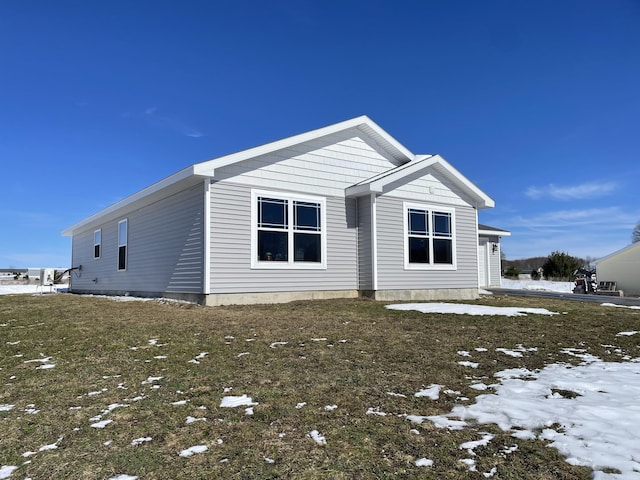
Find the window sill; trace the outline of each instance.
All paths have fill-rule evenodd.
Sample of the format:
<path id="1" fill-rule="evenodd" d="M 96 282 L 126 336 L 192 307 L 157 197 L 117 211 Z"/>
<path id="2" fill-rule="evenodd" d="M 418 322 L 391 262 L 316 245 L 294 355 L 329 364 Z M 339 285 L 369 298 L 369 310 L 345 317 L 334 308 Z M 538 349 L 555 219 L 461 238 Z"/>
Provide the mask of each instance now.
<path id="1" fill-rule="evenodd" d="M 404 269 L 406 270 L 429 271 L 453 271 L 457 270 L 457 267 L 454 263 L 453 265 L 449 264 L 405 264 Z"/>
<path id="2" fill-rule="evenodd" d="M 251 264 L 251 269 L 262 270 L 326 270 L 326 264 L 322 263 L 308 262 L 294 262 L 296 263 L 280 262 L 275 261 L 273 262 L 255 262 Z"/>

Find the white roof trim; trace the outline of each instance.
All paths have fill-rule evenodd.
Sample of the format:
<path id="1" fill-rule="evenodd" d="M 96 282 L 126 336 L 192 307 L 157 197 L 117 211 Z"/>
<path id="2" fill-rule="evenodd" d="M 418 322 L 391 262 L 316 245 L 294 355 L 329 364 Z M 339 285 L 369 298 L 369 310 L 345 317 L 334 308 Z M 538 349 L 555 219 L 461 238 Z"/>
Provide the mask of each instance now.
<path id="1" fill-rule="evenodd" d="M 375 140 L 383 149 L 391 154 L 393 158 L 400 162 L 405 163 L 410 161 L 414 158 L 413 154 L 368 117 L 364 115 L 352 119 L 276 141 L 197 164 L 193 167 L 196 174 L 213 176 L 216 169 L 283 149 L 352 128 L 357 128 Z"/>
<path id="2" fill-rule="evenodd" d="M 594 262 L 596 265 L 602 261 L 626 252 L 635 248 L 640 248 L 640 242 L 636 242 L 631 244 L 608 255 L 599 259 Z"/>
<path id="3" fill-rule="evenodd" d="M 86 226 L 99 219 L 102 219 L 121 210 L 125 207 L 159 192 L 178 183 L 194 177 L 196 174 L 193 165 L 172 175 L 141 190 L 136 193 L 125 198 L 98 212 L 67 228 L 62 231 L 62 236 L 71 236 L 74 232 Z"/>
<path id="4" fill-rule="evenodd" d="M 192 165 L 92 215 L 62 231 L 62 236 L 71 236 L 76 231 L 117 212 L 136 202 L 141 201 L 180 182 L 197 177 L 214 177 L 215 169 L 270 153 L 352 128 L 357 128 L 370 137 L 396 160 L 401 163 L 408 163 L 415 157 L 412 153 L 368 117 L 365 115 L 259 146 L 214 159 Z"/>
<path id="5" fill-rule="evenodd" d="M 478 235 L 493 236 L 497 236 L 502 237 L 511 236 L 511 232 L 510 231 L 500 230 L 499 229 L 493 230 L 486 230 L 478 228 Z"/>
<path id="6" fill-rule="evenodd" d="M 433 168 L 446 176 L 450 179 L 470 197 L 476 202 L 476 207 L 480 209 L 489 208 L 493 208 L 495 204 L 494 200 L 483 192 L 443 158 L 439 155 L 420 155 L 412 162 L 392 169 L 377 175 L 357 184 L 348 187 L 345 192 L 348 197 L 355 197 L 373 193 L 382 193 L 385 186 L 413 174 L 421 171 L 427 168 Z"/>

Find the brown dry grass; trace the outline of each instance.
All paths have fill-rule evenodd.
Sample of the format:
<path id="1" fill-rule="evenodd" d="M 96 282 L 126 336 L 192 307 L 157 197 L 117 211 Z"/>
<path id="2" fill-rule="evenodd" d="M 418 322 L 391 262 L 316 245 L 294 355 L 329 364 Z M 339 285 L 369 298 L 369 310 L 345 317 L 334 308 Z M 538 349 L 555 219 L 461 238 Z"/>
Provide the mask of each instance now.
<path id="1" fill-rule="evenodd" d="M 640 312 L 545 299 L 490 296 L 478 302 L 493 305 L 543 307 L 567 313 L 559 316 L 481 317 L 390 311 L 380 303 L 364 300 L 301 302 L 282 305 L 206 308 L 189 305 L 152 302 L 116 302 L 106 299 L 65 295 L 0 297 L 0 404 L 15 405 L 11 410 L 0 412 L 0 464 L 21 466 L 13 477 L 39 479 L 61 478 L 106 479 L 124 473 L 144 479 L 257 478 L 476 478 L 481 474 L 468 472 L 458 461 L 466 456 L 459 444 L 480 438 L 479 431 L 491 431 L 496 437 L 489 445 L 476 449 L 478 470 L 484 473 L 497 466 L 496 478 L 541 479 L 585 479 L 591 476 L 589 469 L 571 466 L 554 450 L 541 441 L 520 441 L 488 424 L 455 432 L 435 428 L 428 421 L 416 427 L 398 414 L 447 414 L 456 403 L 456 395 L 442 395 L 435 401 L 412 395 L 434 382 L 472 399 L 480 393 L 470 388 L 470 377 L 485 379 L 506 368 L 523 367 L 535 369 L 556 361 L 571 361 L 559 350 L 578 347 L 609 360 L 619 360 L 622 354 L 639 355 L 634 337 L 614 337 L 618 331 L 640 329 Z M 253 415 L 246 415 L 243 408 L 220 408 L 222 396 L 247 394 L 257 403 Z M 472 355 L 481 366 L 475 371 L 457 364 L 460 350 L 472 351 L 479 346 L 489 351 Z M 518 344 L 539 349 L 518 359 L 494 351 L 497 347 L 513 348 Z M 113 421 L 103 429 L 91 428 L 92 419 L 113 404 L 125 405 L 101 416 Z M 207 445 L 208 451 L 185 459 L 178 454 L 193 445 Z M 23 362 L 50 356 L 55 368 L 38 371 L 39 362 Z M 326 446 L 318 446 L 308 435 L 314 428 L 327 438 Z M 424 456 L 435 460 L 430 469 L 415 467 L 415 460 Z M 516 443 L 520 449 L 505 456 L 499 450 Z M 132 447 L 132 439 L 151 436 L 153 440 Z M 389 416 L 366 415 L 368 408 L 377 408 Z M 618 344 L 622 353 L 616 354 L 602 344 Z M 37 451 L 61 438 L 55 450 Z M 187 416 L 207 418 L 187 425 Z M 208 352 L 197 364 L 189 362 L 202 352 Z M 34 415 L 24 411 L 32 404 L 40 411 Z M 407 397 L 390 396 L 387 392 L 401 393 Z M 147 383 L 149 376 L 163 379 Z M 188 399 L 184 406 L 171 403 Z M 323 407 L 336 404 L 330 412 Z"/>

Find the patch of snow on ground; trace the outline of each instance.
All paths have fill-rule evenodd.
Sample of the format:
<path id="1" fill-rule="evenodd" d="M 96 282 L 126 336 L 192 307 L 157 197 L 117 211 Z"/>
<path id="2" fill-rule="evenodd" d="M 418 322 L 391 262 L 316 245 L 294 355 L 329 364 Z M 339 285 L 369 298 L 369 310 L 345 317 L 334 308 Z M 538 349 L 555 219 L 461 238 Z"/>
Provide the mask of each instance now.
<path id="1" fill-rule="evenodd" d="M 140 438 L 139 438 L 132 440 L 131 445 L 134 446 L 138 446 L 144 443 L 152 441 L 152 437 L 142 437 Z"/>
<path id="2" fill-rule="evenodd" d="M 252 398 L 245 395 L 240 396 L 229 396 L 223 397 L 221 401 L 220 406 L 221 407 L 233 408 L 241 406 L 254 406 L 259 404 L 253 401 Z"/>
<path id="3" fill-rule="evenodd" d="M 312 430 L 309 434 L 310 437 L 315 441 L 317 445 L 322 446 L 326 445 L 326 438 L 319 433 L 318 430 Z"/>
<path id="4" fill-rule="evenodd" d="M 28 294 L 38 294 L 42 293 L 46 294 L 67 291 L 69 285 L 63 284 L 57 285 L 50 289 L 47 285 L 44 289 L 39 285 L 21 285 L 0 285 L 0 295 Z"/>
<path id="5" fill-rule="evenodd" d="M 611 303 L 602 303 L 601 306 L 615 307 L 622 308 L 635 309 L 640 310 L 640 306 L 635 306 L 619 305 Z"/>
<path id="6" fill-rule="evenodd" d="M 182 457 L 189 457 L 195 454 L 202 453 L 203 453 L 209 449 L 206 445 L 197 445 L 181 451 L 179 455 Z"/>
<path id="7" fill-rule="evenodd" d="M 450 414 L 428 418 L 438 427 L 446 427 L 446 421 L 450 416 L 464 422 L 470 418 L 481 424 L 497 424 L 503 431 L 512 431 L 514 437 L 525 439 L 539 438 L 550 441 L 550 445 L 560 451 L 570 464 L 591 467 L 596 473 L 594 478 L 637 478 L 640 471 L 640 459 L 637 448 L 640 443 L 640 406 L 636 400 L 640 395 L 640 385 L 637 380 L 640 373 L 640 359 L 625 363 L 604 362 L 599 359 L 587 361 L 576 367 L 565 364 L 551 364 L 537 373 L 524 369 L 511 369 L 498 373 L 501 383 L 492 386 L 496 393 L 477 396 L 475 405 L 454 407 Z M 605 473 L 609 470 L 620 470 L 620 475 Z M 550 427 L 555 424 L 559 425 L 558 431 Z"/>
<path id="8" fill-rule="evenodd" d="M 442 388 L 442 385 L 435 384 L 431 384 L 430 386 L 414 394 L 415 397 L 427 397 L 433 400 L 439 400 L 440 389 Z"/>
<path id="9" fill-rule="evenodd" d="M 503 278 L 501 280 L 501 287 L 508 289 L 536 290 L 541 291 L 546 291 L 566 293 L 571 293 L 575 285 L 573 281 L 563 282 L 559 282 L 544 280 L 514 280 Z"/>
<path id="10" fill-rule="evenodd" d="M 1 467 L 0 468 L 0 479 L 5 479 L 10 477 L 14 471 L 18 469 L 18 467 L 16 466 L 3 466 Z"/>
<path id="11" fill-rule="evenodd" d="M 467 361 L 458 361 L 457 363 L 462 366 L 468 367 L 476 369 L 479 367 L 479 363 L 475 362 Z"/>
<path id="12" fill-rule="evenodd" d="M 615 335 L 617 336 L 632 336 L 640 332 L 636 331 L 626 331 L 624 332 L 620 332 Z"/>
<path id="13" fill-rule="evenodd" d="M 90 426 L 94 428 L 102 429 L 104 428 L 114 420 L 109 419 L 108 420 L 104 420 L 91 424 Z"/>
<path id="14" fill-rule="evenodd" d="M 433 460 L 431 460 L 426 458 L 422 458 L 415 461 L 415 465 L 421 467 L 429 467 L 433 466 Z"/>
<path id="15" fill-rule="evenodd" d="M 546 315 L 557 315 L 559 312 L 552 312 L 546 309 L 540 308 L 516 307 L 497 307 L 480 305 L 464 304 L 434 303 L 416 303 L 412 304 L 401 304 L 387 305 L 386 308 L 396 310 L 416 310 L 423 313 L 459 314 L 476 315 L 492 315 L 515 316 L 526 316 L 526 313 Z"/>

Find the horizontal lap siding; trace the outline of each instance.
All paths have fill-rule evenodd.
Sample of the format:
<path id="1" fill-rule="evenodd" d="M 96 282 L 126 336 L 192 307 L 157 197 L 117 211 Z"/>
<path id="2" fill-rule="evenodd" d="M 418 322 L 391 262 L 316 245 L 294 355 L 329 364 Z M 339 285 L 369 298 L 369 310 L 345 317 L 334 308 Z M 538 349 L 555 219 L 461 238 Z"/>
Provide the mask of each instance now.
<path id="1" fill-rule="evenodd" d="M 488 249 L 489 271 L 489 277 L 487 280 L 489 286 L 499 286 L 501 282 L 501 262 L 500 239 L 498 236 L 485 237 L 489 245 Z M 493 245 L 496 245 L 496 251 L 493 250 Z"/>
<path id="2" fill-rule="evenodd" d="M 414 179 L 407 183 L 397 186 L 391 184 L 384 190 L 384 195 L 392 196 L 409 200 L 415 200 L 425 202 L 438 202 L 443 204 L 461 206 L 467 206 L 468 204 L 460 195 L 457 188 L 450 184 L 450 182 L 436 171 L 433 171 L 419 178 Z"/>
<path id="3" fill-rule="evenodd" d="M 357 289 L 356 212 L 356 201 L 349 199 L 328 197 L 326 201 L 327 209 L 327 270 L 277 270 L 251 269 L 251 187 L 223 182 L 214 182 L 211 187 L 211 273 L 210 277 L 211 294 L 240 293 L 283 292 L 329 290 L 348 290 Z M 272 185 L 273 190 L 279 190 Z"/>
<path id="4" fill-rule="evenodd" d="M 124 214 L 119 219 L 102 225 L 102 254 L 100 259 L 93 259 L 93 229 L 75 236 L 73 240 L 73 253 L 74 265 L 82 264 L 80 276 L 73 279 L 73 288 L 82 290 L 193 293 L 202 293 L 204 256 L 203 239 L 204 188 L 200 185 L 138 210 Z M 117 241 L 118 221 L 128 218 L 127 270 L 117 271 L 117 259 L 118 245 Z"/>
<path id="5" fill-rule="evenodd" d="M 477 288 L 478 284 L 477 259 L 477 249 L 478 241 L 475 224 L 476 220 L 475 210 L 468 206 L 455 208 L 455 224 L 457 263 L 457 270 L 404 270 L 404 251 L 403 200 L 398 198 L 381 196 L 376 201 L 378 269 L 378 290 L 408 289 L 414 290 L 429 289 L 446 289 Z M 438 202 L 423 202 L 438 206 Z"/>
<path id="6" fill-rule="evenodd" d="M 343 197 L 345 188 L 397 166 L 380 149 L 366 141 L 356 129 L 302 144 L 221 168 L 215 171 L 215 178 L 220 181 L 226 181 L 255 187 L 270 188 L 276 183 L 286 190 L 329 196 Z"/>

